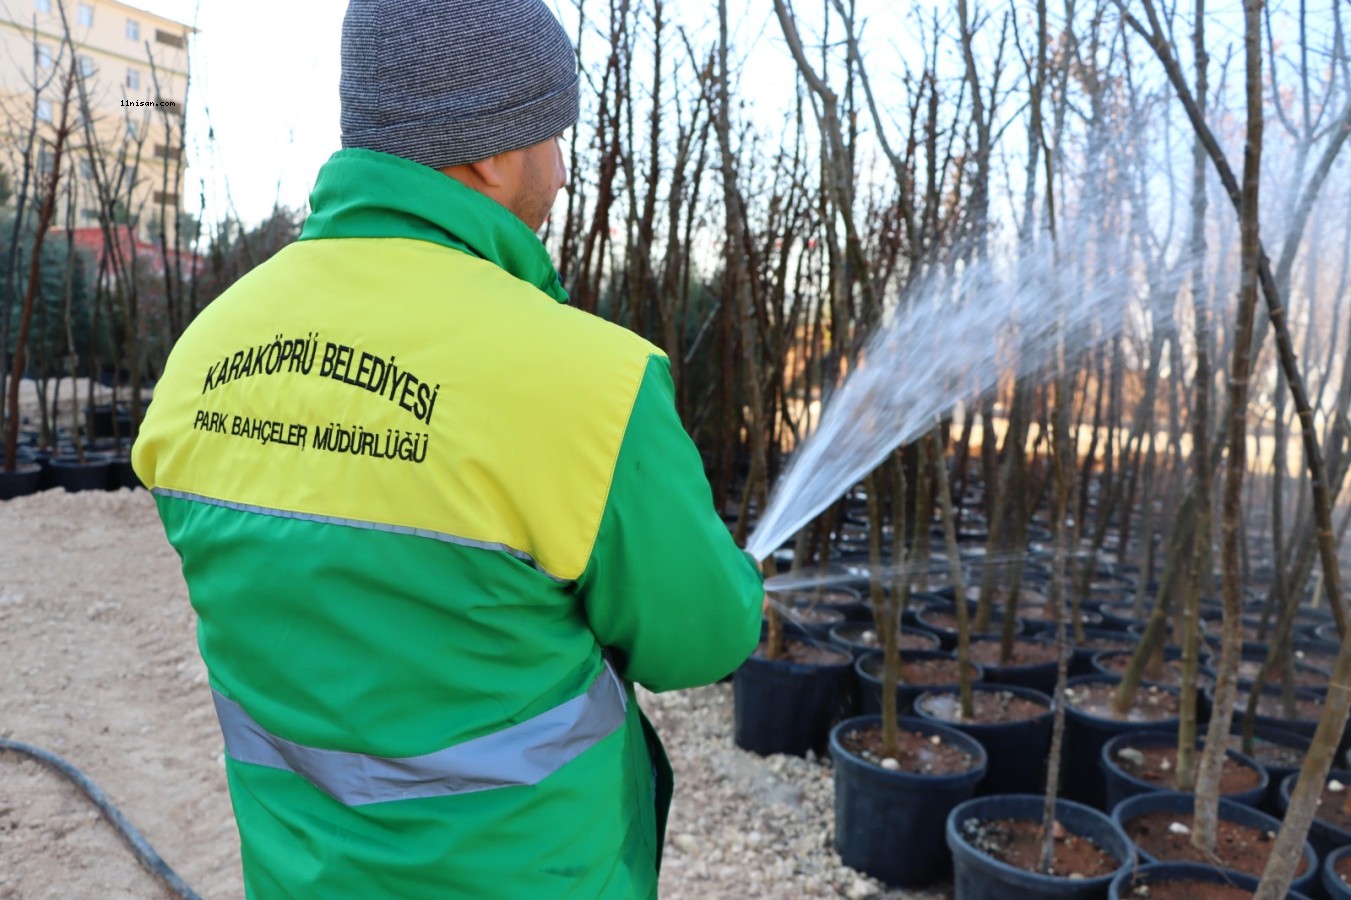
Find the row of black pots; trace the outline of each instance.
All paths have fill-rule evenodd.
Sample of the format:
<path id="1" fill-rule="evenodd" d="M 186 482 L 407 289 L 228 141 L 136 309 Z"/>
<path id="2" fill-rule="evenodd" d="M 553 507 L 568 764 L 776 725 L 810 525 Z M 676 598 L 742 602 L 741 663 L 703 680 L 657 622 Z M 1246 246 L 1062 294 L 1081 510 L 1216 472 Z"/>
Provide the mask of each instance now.
<path id="1" fill-rule="evenodd" d="M 60 488 L 68 492 L 115 490 L 141 487 L 127 456 L 91 452 L 85 454 L 83 459 L 74 454 L 31 457 L 17 465 L 15 472 L 6 472 L 0 469 L 0 500 L 7 500 L 52 488 Z"/>
<path id="2" fill-rule="evenodd" d="M 1105 773 L 1097 763 L 1107 743 L 1118 735 L 1162 730 L 1175 733 L 1178 726 L 1177 716 L 1157 718 L 1151 721 L 1123 721 L 1086 712 L 1072 702 L 1067 704 L 1063 759 L 1089 761 L 1085 764 L 1065 766 L 1062 785 L 1067 798 L 1104 810 L 1110 808 Z M 1254 719 L 1254 728 L 1261 734 L 1279 735 L 1288 732 L 1306 742 L 1311 739 L 1318 724 L 1317 718 L 1293 720 L 1259 714 Z M 1082 686 L 1097 684 L 1117 684 L 1120 678 L 1110 675 L 1073 677 L 1066 686 L 1072 691 Z M 1245 709 L 1236 705 L 1233 719 L 1235 732 L 1243 726 Z M 1202 713 L 1213 704 L 1213 689 L 1207 687 L 1203 694 Z M 1176 694 L 1176 688 L 1154 685 L 1142 690 Z M 1297 690 L 1296 697 L 1321 702 L 1321 695 Z M 1342 737 L 1343 751 L 1351 740 L 1351 728 Z M 1274 800 L 1274 784 L 1265 799 L 1269 809 Z M 1279 694 L 1279 687 L 1267 688 L 1270 694 Z"/>
<path id="3" fill-rule="evenodd" d="M 843 739 L 854 730 L 879 727 L 881 717 L 867 716 L 846 720 L 832 729 L 830 746 L 835 768 L 835 842 L 843 863 L 894 886 L 909 887 L 930 883 L 944 876 L 952 865 L 957 897 L 967 900 L 1050 897 L 1101 897 L 1108 884 L 1132 867 L 1137 853 L 1150 864 L 1158 861 L 1133 846 L 1123 827 L 1136 816 L 1156 811 L 1190 813 L 1195 798 L 1187 794 L 1156 792 L 1125 798 L 1113 807 L 1112 815 L 1065 799 L 1057 801 L 1056 818 L 1070 833 L 1090 839 L 1119 863 L 1117 871 L 1105 876 L 1073 879 L 1043 875 L 1009 866 L 980 851 L 966 836 L 964 825 L 968 820 L 1040 820 L 1045 800 L 1040 794 L 974 796 L 991 758 L 982 745 L 958 730 L 923 719 L 901 718 L 899 727 L 959 748 L 973 757 L 972 768 L 953 774 L 916 774 L 885 769 L 844 749 Z M 1220 805 L 1221 819 L 1267 832 L 1279 830 L 1279 820 L 1225 798 Z M 1306 842 L 1303 853 L 1308 867 L 1295 884 L 1296 891 L 1308 890 L 1318 882 L 1318 852 Z M 945 817 L 946 831 L 940 839 L 931 824 Z"/>
<path id="4" fill-rule="evenodd" d="M 1114 808 L 1111 815 L 1073 801 L 1057 800 L 1055 818 L 1068 833 L 1089 840 L 1118 864 L 1116 870 L 1103 876 L 1075 878 L 1042 874 L 1011 866 L 980 850 L 972 840 L 979 823 L 1003 820 L 1041 822 L 1045 799 L 1039 795 L 1004 795 L 972 799 L 954 807 L 947 816 L 945 838 L 952 855 L 956 897 L 966 900 L 1033 900 L 1050 897 L 1087 900 L 1091 898 L 1148 896 L 1148 892 L 1135 892 L 1136 884 L 1167 880 L 1196 880 L 1255 888 L 1259 879 L 1213 866 L 1160 861 L 1132 843 L 1124 826 L 1137 816 L 1155 812 L 1191 814 L 1194 802 L 1193 795 L 1172 792 L 1142 795 L 1125 800 Z M 1221 800 L 1220 819 L 1248 827 L 1274 832 L 1280 828 L 1280 821 L 1248 807 Z M 1291 897 L 1301 897 L 1318 884 L 1320 873 L 1316 851 L 1306 843 L 1303 852 L 1307 870 L 1293 882 Z M 1144 864 L 1136 866 L 1137 854 Z"/>
<path id="5" fill-rule="evenodd" d="M 870 653 L 849 664 L 843 654 L 838 663 L 807 665 L 786 660 L 749 659 L 733 676 L 734 710 L 734 740 L 739 747 L 764 755 L 775 753 L 804 755 L 809 751 L 823 755 L 831 726 L 860 709 L 865 714 L 881 714 L 881 680 L 869 667 L 880 664 L 880 654 Z M 980 741 L 990 752 L 991 767 L 984 791 L 1037 790 L 1043 785 L 1052 724 L 1051 700 L 1046 694 L 1021 686 L 976 683 L 972 690 L 978 693 L 1000 693 L 1027 699 L 1045 711 L 1027 720 L 990 724 L 973 721 L 956 721 L 943 713 L 959 690 L 956 685 L 897 685 L 898 711 L 956 728 Z M 907 651 L 906 660 L 930 658 L 950 660 L 954 657 L 932 651 Z M 922 701 L 933 697 L 931 706 Z M 946 708 L 942 698 L 949 698 Z"/>

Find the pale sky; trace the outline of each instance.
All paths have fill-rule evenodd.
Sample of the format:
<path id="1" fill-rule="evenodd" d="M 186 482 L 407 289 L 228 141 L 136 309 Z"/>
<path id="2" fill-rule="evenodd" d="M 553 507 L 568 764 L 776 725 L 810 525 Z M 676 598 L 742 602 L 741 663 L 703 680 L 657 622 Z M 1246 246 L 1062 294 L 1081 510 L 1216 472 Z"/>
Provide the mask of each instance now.
<path id="1" fill-rule="evenodd" d="M 276 203 L 303 210 L 316 171 L 339 145 L 338 91 L 341 24 L 347 0 L 127 0 L 133 4 L 199 28 L 191 46 L 191 83 L 188 106 L 188 168 L 184 189 L 186 210 L 196 212 L 204 179 L 206 220 L 223 219 L 233 200 L 234 215 L 248 226 L 266 217 Z M 745 77 L 754 84 L 752 107 L 763 111 L 781 104 L 764 102 L 767 95 L 792 96 L 793 70 L 769 2 L 750 3 L 754 15 L 733 15 L 733 41 L 738 51 L 773 55 L 768 66 L 755 65 Z M 668 3 L 668 14 L 687 27 L 700 46 L 708 46 L 716 37 L 714 0 L 676 0 Z M 565 22 L 576 16 L 573 0 L 547 0 Z M 672 30 L 667 52 L 684 52 Z M 874 4 L 865 0 L 860 10 Z"/>
<path id="2" fill-rule="evenodd" d="M 132 4 L 199 28 L 191 46 L 191 80 L 188 109 L 188 169 L 184 188 L 186 209 L 196 210 L 205 179 L 207 218 L 218 218 L 229 206 L 226 187 L 240 221 L 251 225 L 266 217 L 275 203 L 303 208 L 316 170 L 339 145 L 338 87 L 340 29 L 347 0 L 309 0 L 302 2 L 250 0 L 131 0 Z"/>

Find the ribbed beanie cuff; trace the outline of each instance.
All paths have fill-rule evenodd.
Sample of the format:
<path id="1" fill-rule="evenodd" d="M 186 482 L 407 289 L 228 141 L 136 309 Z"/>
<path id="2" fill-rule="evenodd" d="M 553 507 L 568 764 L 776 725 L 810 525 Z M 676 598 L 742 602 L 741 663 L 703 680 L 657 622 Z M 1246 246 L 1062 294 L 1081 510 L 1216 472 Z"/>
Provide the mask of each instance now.
<path id="1" fill-rule="evenodd" d="M 477 0 L 351 0 L 344 20 L 342 42 L 342 73 L 340 82 L 342 145 L 393 154 L 435 168 L 471 162 L 553 138 L 577 122 L 579 86 L 575 52 L 565 31 L 541 0 Z"/>

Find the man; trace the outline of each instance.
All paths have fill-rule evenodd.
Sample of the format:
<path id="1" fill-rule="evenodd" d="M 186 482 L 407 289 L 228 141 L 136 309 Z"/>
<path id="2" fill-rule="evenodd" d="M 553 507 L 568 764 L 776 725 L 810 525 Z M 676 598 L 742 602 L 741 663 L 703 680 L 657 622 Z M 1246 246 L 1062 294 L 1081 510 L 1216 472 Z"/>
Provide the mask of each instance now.
<path id="1" fill-rule="evenodd" d="M 173 350 L 133 451 L 137 473 L 153 491 L 169 538 L 180 554 L 226 744 L 226 764 L 249 895 L 263 898 L 654 897 L 670 769 L 634 700 L 634 681 L 658 691 L 710 682 L 735 669 L 757 642 L 761 580 L 714 512 L 698 454 L 678 421 L 666 357 L 634 334 L 569 307 L 556 271 L 536 235 L 566 177 L 556 139 L 579 115 L 575 53 L 564 31 L 540 0 L 352 0 L 343 26 L 342 145 L 320 172 L 301 239 L 249 274 L 198 317 Z"/>

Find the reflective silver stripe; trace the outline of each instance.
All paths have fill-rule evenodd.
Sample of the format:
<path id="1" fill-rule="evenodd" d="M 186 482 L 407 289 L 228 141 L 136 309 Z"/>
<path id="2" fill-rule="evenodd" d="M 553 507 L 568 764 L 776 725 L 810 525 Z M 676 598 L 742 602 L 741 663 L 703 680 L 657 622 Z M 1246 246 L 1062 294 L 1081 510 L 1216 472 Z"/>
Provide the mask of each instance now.
<path id="1" fill-rule="evenodd" d="M 229 757 L 237 761 L 293 772 L 348 806 L 470 793 L 499 787 L 536 784 L 618 729 L 625 720 L 627 701 L 623 686 L 607 662 L 587 692 L 516 725 L 429 754 L 402 758 L 386 758 L 308 747 L 270 734 L 237 704 L 212 690 Z"/>
<path id="2" fill-rule="evenodd" d="M 452 534 L 425 529 L 333 516 L 320 515 L 235 502 L 182 491 L 156 487 L 151 490 L 155 495 L 184 500 L 240 511 L 291 519 L 421 537 L 462 546 L 506 553 L 528 563 L 541 573 L 560 583 L 567 583 L 569 579 L 562 578 L 547 571 L 528 553 L 500 543 L 481 541 Z"/>

